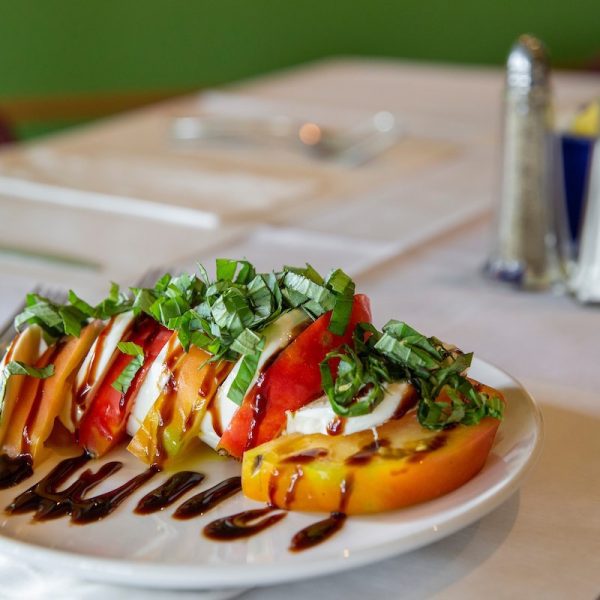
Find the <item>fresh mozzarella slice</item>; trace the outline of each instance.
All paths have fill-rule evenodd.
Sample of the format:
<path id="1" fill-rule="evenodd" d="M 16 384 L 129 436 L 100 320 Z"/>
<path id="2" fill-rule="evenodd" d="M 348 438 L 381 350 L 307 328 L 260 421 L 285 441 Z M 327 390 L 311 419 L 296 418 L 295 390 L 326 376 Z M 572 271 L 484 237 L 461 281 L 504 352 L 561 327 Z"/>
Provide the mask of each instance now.
<path id="1" fill-rule="evenodd" d="M 134 321 L 135 317 L 131 310 L 112 317 L 96 339 L 78 371 L 74 388 L 77 398 L 73 407 L 70 402 L 65 402 L 64 408 L 59 417 L 64 426 L 72 432 L 87 409 L 88 404 L 87 400 L 91 400 L 111 365 L 113 356 L 118 344 L 124 337 Z"/>
<path id="2" fill-rule="evenodd" d="M 215 425 L 211 413 L 207 412 L 200 425 L 199 437 L 202 441 L 213 449 L 215 450 L 220 440 L 220 437 L 215 429 Z M 221 420 L 217 425 L 220 429 L 220 424 Z"/>
<path id="3" fill-rule="evenodd" d="M 389 420 L 395 415 L 408 407 L 402 405 L 410 403 L 414 395 L 414 389 L 408 382 L 397 382 L 388 385 L 383 399 L 372 412 L 365 415 L 343 418 L 343 434 L 347 435 L 378 426 Z M 287 411 L 287 422 L 286 433 L 297 433 L 310 434 L 317 433 L 328 434 L 328 426 L 339 418 L 333 410 L 327 397 L 324 396 L 294 412 Z"/>
<path id="4" fill-rule="evenodd" d="M 154 404 L 163 390 L 172 375 L 168 365 L 169 359 L 172 354 L 181 351 L 181 346 L 179 341 L 177 332 L 174 332 L 171 337 L 162 349 L 148 370 L 142 383 L 133 401 L 134 402 L 130 416 L 127 425 L 127 432 L 132 438 L 141 426 L 147 414 Z"/>
<path id="5" fill-rule="evenodd" d="M 218 445 L 222 432 L 226 429 L 240 406 L 228 398 L 229 390 L 239 371 L 241 364 L 241 358 L 236 364 L 217 392 L 214 399 L 215 409 L 207 412 L 202 421 L 199 435 L 200 439 L 213 448 Z M 265 338 L 265 346 L 261 354 L 256 372 L 248 388 L 249 391 L 255 384 L 265 364 L 276 354 L 290 343 L 296 337 L 299 328 L 305 325 L 310 319 L 302 309 L 295 309 L 285 313 L 263 331 Z M 213 422 L 213 414 L 218 419 L 217 423 Z"/>

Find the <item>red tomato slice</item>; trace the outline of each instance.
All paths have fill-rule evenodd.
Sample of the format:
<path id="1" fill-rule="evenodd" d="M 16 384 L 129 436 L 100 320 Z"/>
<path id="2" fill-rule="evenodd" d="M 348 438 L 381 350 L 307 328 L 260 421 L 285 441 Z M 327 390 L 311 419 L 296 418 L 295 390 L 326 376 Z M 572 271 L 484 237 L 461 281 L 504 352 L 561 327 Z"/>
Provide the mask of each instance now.
<path id="1" fill-rule="evenodd" d="M 322 315 L 285 348 L 261 376 L 256 384 L 246 397 L 222 436 L 219 446 L 235 458 L 240 458 L 244 451 L 271 440 L 283 430 L 286 420 L 286 410 L 297 410 L 322 394 L 321 376 L 319 366 L 329 352 L 340 346 L 351 342 L 354 329 L 359 322 L 371 322 L 371 316 L 369 299 L 364 295 L 355 295 L 354 302 L 350 320 L 344 335 L 338 336 L 328 330 L 332 312 Z"/>
<path id="2" fill-rule="evenodd" d="M 103 455 L 125 437 L 127 421 L 133 406 L 133 402 L 149 368 L 173 333 L 150 318 L 144 317 L 137 321 L 126 341 L 134 342 L 143 348 L 145 359 L 126 393 L 122 394 L 111 386 L 123 370 L 134 358 L 117 350 L 117 355 L 101 384 L 80 424 L 79 433 L 79 444 L 96 457 Z"/>

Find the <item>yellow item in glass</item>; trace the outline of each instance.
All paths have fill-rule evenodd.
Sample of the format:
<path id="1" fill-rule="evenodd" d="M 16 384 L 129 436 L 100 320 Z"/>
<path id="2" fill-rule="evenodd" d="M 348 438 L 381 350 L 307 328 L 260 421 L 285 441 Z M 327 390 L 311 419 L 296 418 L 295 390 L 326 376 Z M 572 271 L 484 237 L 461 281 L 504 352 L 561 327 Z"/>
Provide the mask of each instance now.
<path id="1" fill-rule="evenodd" d="M 600 135 L 600 99 L 590 103 L 581 111 L 575 116 L 571 126 L 571 133 L 586 137 L 596 137 Z"/>

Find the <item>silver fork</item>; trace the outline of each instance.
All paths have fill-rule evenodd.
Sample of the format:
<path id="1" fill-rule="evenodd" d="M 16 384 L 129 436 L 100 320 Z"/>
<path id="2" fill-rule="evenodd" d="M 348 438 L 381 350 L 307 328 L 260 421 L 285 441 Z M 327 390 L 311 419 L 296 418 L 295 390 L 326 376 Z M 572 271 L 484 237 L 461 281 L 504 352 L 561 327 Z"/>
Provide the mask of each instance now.
<path id="1" fill-rule="evenodd" d="M 0 330 L 0 359 L 3 357 L 7 349 L 17 332 L 14 325 L 15 318 L 25 309 L 26 305 L 25 300 L 23 300 L 8 319 Z M 66 291 L 53 288 L 46 288 L 38 286 L 30 293 L 35 293 L 47 298 L 53 302 L 60 304 L 65 302 L 67 298 Z"/>

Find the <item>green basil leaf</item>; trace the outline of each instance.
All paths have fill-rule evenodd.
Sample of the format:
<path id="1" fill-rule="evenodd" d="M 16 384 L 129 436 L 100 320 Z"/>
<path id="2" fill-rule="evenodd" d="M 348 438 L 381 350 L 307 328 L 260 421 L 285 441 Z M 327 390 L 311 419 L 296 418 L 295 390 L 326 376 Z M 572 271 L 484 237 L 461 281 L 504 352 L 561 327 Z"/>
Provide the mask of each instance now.
<path id="1" fill-rule="evenodd" d="M 231 350 L 242 355 L 254 354 L 260 351 L 264 346 L 265 340 L 263 336 L 254 332 L 247 328 L 240 333 L 240 334 L 231 345 Z"/>
<path id="2" fill-rule="evenodd" d="M 134 357 L 122 371 L 112 385 L 113 388 L 122 394 L 126 394 L 137 373 L 144 363 L 144 351 L 140 346 L 132 342 L 119 342 L 116 347 L 123 353 Z"/>
<path id="3" fill-rule="evenodd" d="M 238 261 L 236 260 L 220 258 L 216 258 L 216 276 L 218 280 L 233 281 L 237 270 L 238 265 Z"/>
<path id="4" fill-rule="evenodd" d="M 211 313 L 215 323 L 221 330 L 225 330 L 233 338 L 240 334 L 243 329 L 252 324 L 254 317 L 247 299 L 241 291 L 235 288 L 231 288 L 218 298 L 211 308 Z"/>
<path id="5" fill-rule="evenodd" d="M 52 376 L 55 371 L 54 365 L 50 364 L 42 368 L 35 367 L 27 364 L 21 361 L 9 361 L 3 368 L 0 374 L 0 421 L 1 423 L 3 413 L 7 387 L 10 377 L 17 375 L 22 375 L 29 376 L 41 379 L 45 379 Z"/>
<path id="6" fill-rule="evenodd" d="M 105 320 L 122 313 L 131 310 L 133 302 L 127 295 L 120 292 L 119 285 L 113 282 L 112 281 L 108 297 L 101 301 L 94 309 L 95 313 L 95 317 L 100 319 Z"/>
<path id="7" fill-rule="evenodd" d="M 344 346 L 341 350 L 329 353 L 320 365 L 320 370 L 323 389 L 327 396 L 334 411 L 338 415 L 346 417 L 358 416 L 370 413 L 383 400 L 385 393 L 384 383 L 391 379 L 387 372 L 382 373 L 383 365 L 378 361 L 366 360 L 355 352 L 350 346 Z M 330 361 L 339 360 L 335 380 L 332 375 Z M 378 365 L 378 371 L 373 370 L 374 363 Z"/>
<path id="8" fill-rule="evenodd" d="M 161 277 L 157 280 L 154 286 L 154 291 L 158 294 L 164 293 L 167 289 L 172 279 L 171 274 L 167 273 Z"/>
<path id="9" fill-rule="evenodd" d="M 238 372 L 232 384 L 228 393 L 228 398 L 237 404 L 241 405 L 256 372 L 262 351 L 262 347 L 257 353 L 243 355 Z"/>
<path id="10" fill-rule="evenodd" d="M 326 281 L 326 285 L 334 292 L 341 295 L 353 295 L 355 290 L 355 285 L 352 279 L 340 269 L 336 269 L 329 274 Z"/>
<path id="11" fill-rule="evenodd" d="M 91 318 L 95 317 L 96 313 L 95 308 L 85 301 L 78 296 L 73 290 L 69 290 L 68 295 L 68 299 L 70 304 L 77 309 L 85 316 Z"/>
<path id="12" fill-rule="evenodd" d="M 20 330 L 21 326 L 25 324 L 38 324 L 45 332 L 54 337 L 58 337 L 63 333 L 62 328 L 63 319 L 59 313 L 56 305 L 46 298 L 34 293 L 29 293 L 26 298 L 26 309 L 16 317 L 14 323 L 16 329 Z"/>
<path id="13" fill-rule="evenodd" d="M 289 272 L 294 273 L 308 279 L 322 287 L 325 283 L 323 278 L 311 265 L 307 263 L 305 267 L 295 267 L 286 265 L 283 269 L 284 273 Z"/>
<path id="14" fill-rule="evenodd" d="M 58 309 L 58 311 L 63 321 L 63 330 L 66 335 L 70 335 L 78 337 L 84 324 L 87 323 L 87 316 L 74 306 L 63 306 Z"/>
<path id="15" fill-rule="evenodd" d="M 134 298 L 132 308 L 135 314 L 138 315 L 142 312 L 147 314 L 150 316 L 154 316 L 151 311 L 151 307 L 155 302 L 157 298 L 153 291 L 145 288 L 131 288 L 134 295 Z"/>
<path id="16" fill-rule="evenodd" d="M 123 353 L 132 356 L 144 356 L 143 348 L 137 344 L 133 342 L 119 342 L 116 347 Z"/>
<path id="17" fill-rule="evenodd" d="M 353 294 L 349 296 L 340 296 L 336 298 L 328 330 L 337 335 L 344 335 L 349 323 L 354 302 L 354 296 Z"/>
<path id="18" fill-rule="evenodd" d="M 283 282 L 286 287 L 298 296 L 304 297 L 305 301 L 313 301 L 313 306 L 311 312 L 314 312 L 317 307 L 321 314 L 333 309 L 335 302 L 334 295 L 324 285 L 315 282 L 310 278 L 304 275 L 298 274 L 290 271 L 286 273 Z"/>

